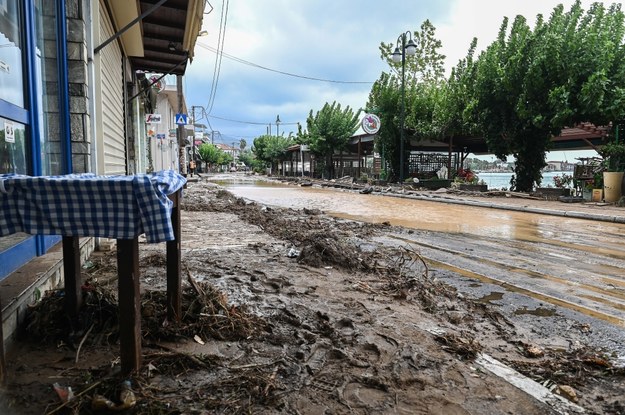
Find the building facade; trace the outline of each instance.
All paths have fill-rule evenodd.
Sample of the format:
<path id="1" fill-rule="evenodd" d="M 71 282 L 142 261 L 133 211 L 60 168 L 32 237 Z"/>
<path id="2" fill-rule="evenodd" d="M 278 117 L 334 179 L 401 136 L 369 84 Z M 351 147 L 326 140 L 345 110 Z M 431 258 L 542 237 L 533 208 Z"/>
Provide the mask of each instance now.
<path id="1" fill-rule="evenodd" d="M 168 133 L 175 128 L 174 115 L 185 107 L 180 81 L 191 58 L 202 21 L 205 0 L 169 0 L 152 3 L 118 0 L 0 0 L 0 174 L 53 175 L 88 172 L 105 175 L 132 174 L 167 168 L 178 169 L 176 154 L 181 137 L 171 138 Z M 172 75 L 178 87 L 175 104 L 166 108 L 168 159 L 166 163 L 150 167 L 150 153 L 155 143 L 149 135 L 148 114 L 155 114 L 166 95 L 161 95 L 146 74 Z M 0 280 L 34 257 L 43 254 L 60 241 L 60 236 L 16 234 L 0 238 Z"/>

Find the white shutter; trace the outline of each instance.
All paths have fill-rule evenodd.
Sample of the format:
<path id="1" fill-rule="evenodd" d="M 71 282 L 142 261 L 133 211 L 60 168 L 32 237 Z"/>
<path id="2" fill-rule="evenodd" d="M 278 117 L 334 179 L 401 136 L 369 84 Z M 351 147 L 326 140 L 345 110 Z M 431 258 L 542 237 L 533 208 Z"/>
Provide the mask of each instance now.
<path id="1" fill-rule="evenodd" d="M 99 72 L 101 110 L 97 117 L 99 126 L 98 139 L 102 140 L 101 148 L 103 153 L 100 159 L 102 163 L 102 173 L 107 175 L 120 174 L 126 174 L 126 151 L 124 127 L 124 106 L 122 52 L 117 41 L 113 41 L 100 51 L 100 74 Z M 101 0 L 100 5 L 100 42 L 103 42 L 113 36 L 115 31 L 104 6 Z"/>

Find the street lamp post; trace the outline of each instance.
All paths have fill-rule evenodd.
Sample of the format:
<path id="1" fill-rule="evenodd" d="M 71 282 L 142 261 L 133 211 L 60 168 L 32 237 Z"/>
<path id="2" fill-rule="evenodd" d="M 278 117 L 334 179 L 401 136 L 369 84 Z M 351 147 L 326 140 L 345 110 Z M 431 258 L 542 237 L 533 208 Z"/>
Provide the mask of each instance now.
<path id="1" fill-rule="evenodd" d="M 415 54 L 417 47 L 412 38 L 412 32 L 407 31 L 400 35 L 397 40 L 397 45 L 392 56 L 392 60 L 397 63 L 401 61 L 401 107 L 400 130 L 400 166 L 399 175 L 400 183 L 403 183 L 404 179 L 404 144 L 405 138 L 404 134 L 405 114 L 405 65 L 406 55 L 411 56 Z M 398 46 L 401 40 L 401 52 Z M 408 43 L 406 43 L 406 37 L 409 37 Z"/>

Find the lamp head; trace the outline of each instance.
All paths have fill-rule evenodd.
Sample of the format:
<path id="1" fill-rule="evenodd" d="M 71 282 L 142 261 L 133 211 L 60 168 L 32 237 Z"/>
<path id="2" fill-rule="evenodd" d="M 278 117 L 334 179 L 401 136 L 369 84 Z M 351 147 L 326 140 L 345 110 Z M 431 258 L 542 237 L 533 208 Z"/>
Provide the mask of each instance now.
<path id="1" fill-rule="evenodd" d="M 415 54 L 416 52 L 417 46 L 411 38 L 406 46 L 406 54 L 409 56 L 411 56 Z"/>
<path id="2" fill-rule="evenodd" d="M 399 47 L 396 47 L 392 55 L 392 60 L 397 63 L 401 61 L 402 54 L 399 49 Z"/>

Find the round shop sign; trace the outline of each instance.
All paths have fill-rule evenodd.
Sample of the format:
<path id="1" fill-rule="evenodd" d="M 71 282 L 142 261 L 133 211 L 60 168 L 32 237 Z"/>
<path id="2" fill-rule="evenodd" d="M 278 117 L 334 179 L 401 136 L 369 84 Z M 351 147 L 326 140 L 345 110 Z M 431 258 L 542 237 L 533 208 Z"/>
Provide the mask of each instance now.
<path id="1" fill-rule="evenodd" d="M 378 132 L 380 128 L 380 120 L 378 116 L 374 114 L 366 114 L 362 120 L 361 124 L 364 131 L 368 134 L 374 134 Z"/>

